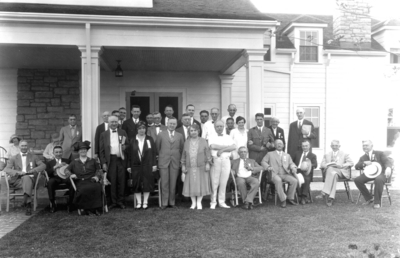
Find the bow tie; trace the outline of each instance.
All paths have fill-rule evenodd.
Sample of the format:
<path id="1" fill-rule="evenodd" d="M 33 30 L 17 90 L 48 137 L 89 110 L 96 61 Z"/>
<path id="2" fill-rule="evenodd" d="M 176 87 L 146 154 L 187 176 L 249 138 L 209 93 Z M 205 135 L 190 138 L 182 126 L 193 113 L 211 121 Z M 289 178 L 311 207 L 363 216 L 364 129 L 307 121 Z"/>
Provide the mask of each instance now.
<path id="1" fill-rule="evenodd" d="M 160 124 L 156 125 L 153 126 L 157 127 L 160 127 Z"/>
<path id="2" fill-rule="evenodd" d="M 115 133 L 118 131 L 114 130 L 111 132 Z"/>
<path id="3" fill-rule="evenodd" d="M 27 156 L 27 154 L 25 153 L 23 154 L 21 155 L 23 156 Z"/>
<path id="4" fill-rule="evenodd" d="M 219 137 L 222 137 L 224 135 L 222 134 L 218 134 Z"/>

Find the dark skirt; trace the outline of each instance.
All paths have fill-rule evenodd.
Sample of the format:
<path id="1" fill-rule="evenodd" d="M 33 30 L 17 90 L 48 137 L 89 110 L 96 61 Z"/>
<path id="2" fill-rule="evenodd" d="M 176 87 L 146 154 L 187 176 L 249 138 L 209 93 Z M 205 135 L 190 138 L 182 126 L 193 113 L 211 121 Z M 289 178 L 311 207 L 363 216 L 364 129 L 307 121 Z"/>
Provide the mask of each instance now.
<path id="1" fill-rule="evenodd" d="M 94 209 L 102 207 L 102 187 L 100 183 L 96 183 L 89 180 L 78 180 L 80 181 L 75 181 L 76 187 L 77 189 L 75 193 L 74 202 L 73 202 L 77 209 Z"/>
<path id="2" fill-rule="evenodd" d="M 152 172 L 152 166 L 150 165 L 140 165 L 136 166 L 131 167 L 133 183 L 133 186 L 131 190 L 133 193 L 152 192 L 154 191 L 155 183 L 154 172 Z"/>

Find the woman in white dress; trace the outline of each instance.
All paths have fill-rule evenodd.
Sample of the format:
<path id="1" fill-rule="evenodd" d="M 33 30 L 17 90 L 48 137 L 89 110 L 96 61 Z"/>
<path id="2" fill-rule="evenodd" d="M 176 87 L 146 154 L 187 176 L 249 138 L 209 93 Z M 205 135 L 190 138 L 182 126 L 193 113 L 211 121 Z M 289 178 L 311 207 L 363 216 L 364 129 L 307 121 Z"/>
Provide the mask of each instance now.
<path id="1" fill-rule="evenodd" d="M 9 148 L 6 155 L 6 159 L 10 159 L 11 157 L 20 153 L 19 143 L 21 139 L 19 136 L 14 134 L 10 138 L 9 144 L 10 143 L 12 144 Z"/>
<path id="2" fill-rule="evenodd" d="M 246 148 L 248 139 L 247 132 L 248 134 L 248 129 L 245 128 L 246 120 L 244 117 L 240 116 L 239 115 L 236 119 L 237 128 L 233 129 L 230 133 L 230 135 L 232 138 L 237 148 L 236 151 L 232 151 L 233 159 L 235 159 L 239 158 L 239 156 L 238 151 L 240 147 L 245 146 Z"/>

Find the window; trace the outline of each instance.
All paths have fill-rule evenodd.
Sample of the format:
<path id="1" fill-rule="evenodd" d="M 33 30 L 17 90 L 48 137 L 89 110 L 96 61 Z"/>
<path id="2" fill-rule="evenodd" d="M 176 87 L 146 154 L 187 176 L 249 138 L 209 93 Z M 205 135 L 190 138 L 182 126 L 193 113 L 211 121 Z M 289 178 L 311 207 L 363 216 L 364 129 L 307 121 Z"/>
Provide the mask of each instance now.
<path id="1" fill-rule="evenodd" d="M 320 146 L 320 108 L 318 107 L 308 107 L 305 106 L 301 107 L 305 110 L 305 114 L 304 118 L 312 122 L 314 126 L 314 130 L 316 138 L 312 140 L 312 147 L 317 148 L 321 147 Z"/>
<path id="2" fill-rule="evenodd" d="M 264 61 L 271 61 L 271 52 L 270 45 L 264 45 L 264 48 L 268 48 L 268 50 L 266 54 L 264 56 Z"/>
<path id="3" fill-rule="evenodd" d="M 273 104 L 266 104 L 264 107 L 264 125 L 265 127 L 269 127 L 271 125 L 270 123 L 271 119 L 274 115 L 275 105 Z"/>
<path id="4" fill-rule="evenodd" d="M 316 31 L 300 31 L 300 56 L 299 61 L 302 62 L 318 62 L 318 32 Z"/>
<path id="5" fill-rule="evenodd" d="M 391 48 L 390 51 L 391 52 L 390 55 L 390 63 L 393 64 L 398 64 L 400 63 L 399 59 L 400 55 L 400 49 L 398 48 Z"/>

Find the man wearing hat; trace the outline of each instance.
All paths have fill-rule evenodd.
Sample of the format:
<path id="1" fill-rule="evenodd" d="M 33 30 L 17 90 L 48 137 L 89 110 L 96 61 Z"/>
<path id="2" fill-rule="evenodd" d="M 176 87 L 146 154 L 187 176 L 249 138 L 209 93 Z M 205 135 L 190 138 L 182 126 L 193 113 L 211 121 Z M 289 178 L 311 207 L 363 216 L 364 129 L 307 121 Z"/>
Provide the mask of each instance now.
<path id="1" fill-rule="evenodd" d="M 57 133 L 55 133 L 51 135 L 52 141 L 46 147 L 43 153 L 44 158 L 48 161 L 53 160 L 54 158 L 54 151 L 53 151 L 55 146 L 60 146 L 61 144 L 59 140 L 59 134 Z"/>
<path id="2" fill-rule="evenodd" d="M 11 177 L 9 182 L 10 186 L 18 188 L 22 188 L 24 195 L 24 199 L 23 206 L 26 207 L 26 215 L 32 215 L 31 199 L 33 188 L 36 181 L 38 174 L 46 168 L 45 164 L 36 156 L 32 153 L 28 153 L 28 144 L 26 140 L 21 140 L 19 145 L 21 152 L 16 155 L 11 157 L 7 164 L 6 168 L 3 170 Z"/>
<path id="3" fill-rule="evenodd" d="M 384 153 L 380 151 L 373 150 L 373 144 L 371 140 L 366 140 L 362 142 L 365 154 L 363 155 L 355 166 L 356 170 L 364 170 L 364 173 L 358 177 L 353 181 L 365 199 L 365 203 L 362 205 L 368 205 L 374 202 L 374 208 L 378 210 L 381 206 L 381 202 L 382 194 L 386 178 L 390 175 L 391 171 L 390 162 Z M 365 183 L 374 180 L 375 187 L 374 188 L 374 195 L 372 196 L 369 191 L 365 185 Z"/>
<path id="4" fill-rule="evenodd" d="M 298 183 L 296 176 L 297 168 L 295 164 L 292 160 L 289 154 L 288 154 L 283 151 L 284 145 L 282 139 L 275 139 L 275 146 L 276 150 L 268 153 L 263 159 L 261 163 L 264 169 L 271 173 L 271 180 L 274 184 L 279 198 L 281 203 L 281 207 L 284 208 L 286 207 L 286 201 L 293 205 L 298 205 L 294 200 L 295 193 Z M 282 182 L 288 182 L 289 185 L 288 190 L 288 195 L 285 194 L 283 187 Z"/>
<path id="5" fill-rule="evenodd" d="M 302 175 L 304 178 L 304 184 L 300 187 L 299 192 L 300 203 L 303 205 L 310 202 L 308 196 L 310 189 L 310 184 L 313 178 L 313 170 L 318 166 L 317 161 L 317 156 L 310 151 L 310 142 L 307 140 L 303 140 L 302 145 L 302 151 L 295 152 L 294 158 L 294 162 L 297 166 L 297 173 Z"/>
<path id="6" fill-rule="evenodd" d="M 49 178 L 47 185 L 48 194 L 51 205 L 50 212 L 53 213 L 56 211 L 55 196 L 55 192 L 57 188 L 60 184 L 66 184 L 69 188 L 69 204 L 70 208 L 73 198 L 73 190 L 71 186 L 70 180 L 67 179 L 67 176 L 60 171 L 63 166 L 69 165 L 69 159 L 62 158 L 63 151 L 61 146 L 55 146 L 53 149 L 53 156 L 52 154 L 53 159 L 49 160 L 46 165 L 46 171 Z"/>
<path id="7" fill-rule="evenodd" d="M 72 145 L 77 142 L 81 142 L 82 140 L 82 131 L 80 127 L 76 125 L 76 116 L 72 114 L 73 115 L 70 115 L 68 120 L 69 124 L 69 125 L 66 126 L 61 128 L 59 141 L 62 142 L 63 154 L 63 158 L 69 159 L 72 160 L 79 155 L 78 154 L 77 152 L 73 150 Z"/>

